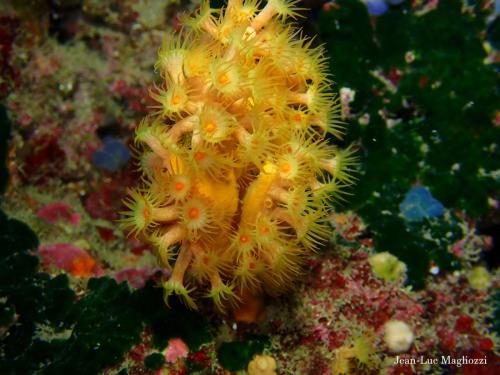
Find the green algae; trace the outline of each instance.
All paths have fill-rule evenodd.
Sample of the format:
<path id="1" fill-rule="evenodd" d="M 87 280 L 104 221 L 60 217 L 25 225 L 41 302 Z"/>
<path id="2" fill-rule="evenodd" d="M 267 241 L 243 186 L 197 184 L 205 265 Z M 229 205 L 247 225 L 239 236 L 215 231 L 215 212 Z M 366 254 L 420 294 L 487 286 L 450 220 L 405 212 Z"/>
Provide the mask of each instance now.
<path id="1" fill-rule="evenodd" d="M 149 369 L 154 371 L 159 369 L 164 365 L 165 361 L 165 357 L 161 353 L 155 352 L 145 357 L 144 362 L 145 366 Z"/>
<path id="2" fill-rule="evenodd" d="M 32 230 L 22 222 L 8 218 L 0 210 L 0 240 L 2 244 L 0 268 L 0 319 L 3 329 L 9 333 L 1 337 L 0 372 L 6 374 L 55 374 L 64 373 L 87 374 L 99 373 L 105 368 L 119 363 L 132 346 L 139 343 L 145 326 L 150 325 L 153 331 L 153 342 L 160 348 L 164 348 L 170 338 L 181 337 L 193 351 L 210 339 L 207 323 L 199 314 L 178 306 L 171 310 L 164 305 L 161 290 L 150 283 L 140 290 L 132 291 L 125 282 L 119 284 L 107 277 L 89 279 L 88 290 L 82 298 L 77 301 L 75 293 L 69 286 L 68 277 L 63 274 L 53 277 L 38 271 L 39 260 L 31 251 L 38 247 L 38 240 Z"/>
<path id="3" fill-rule="evenodd" d="M 448 251 L 448 247 L 462 235 L 455 212 L 462 212 L 474 219 L 478 219 L 488 211 L 488 196 L 498 189 L 499 183 L 493 172 L 497 168 L 498 150 L 493 141 L 499 137 L 499 130 L 491 125 L 500 100 L 497 89 L 498 78 L 492 66 L 483 63 L 487 56 L 482 44 L 481 34 L 486 24 L 486 14 L 477 7 L 463 13 L 461 3 L 448 0 L 440 1 L 437 9 L 418 17 L 407 3 L 392 8 L 374 21 L 369 18 L 366 8 L 361 2 L 350 0 L 338 0 L 339 9 L 321 13 L 317 29 L 330 57 L 330 65 L 338 88 L 347 87 L 355 91 L 355 99 L 351 104 L 351 116 L 345 143 L 356 142 L 360 145 L 360 169 L 359 182 L 353 190 L 353 196 L 345 207 L 357 211 L 368 225 L 378 251 L 389 251 L 407 264 L 409 282 L 416 288 L 423 288 L 432 261 L 442 270 L 452 270 L 458 268 L 458 262 Z M 420 224 L 409 223 L 400 216 L 398 207 L 408 190 L 417 183 L 422 183 L 450 211 L 446 217 L 424 221 Z M 368 125 L 357 121 L 362 115 L 369 116 Z M 379 78 L 382 73 L 394 81 L 389 83 Z"/>

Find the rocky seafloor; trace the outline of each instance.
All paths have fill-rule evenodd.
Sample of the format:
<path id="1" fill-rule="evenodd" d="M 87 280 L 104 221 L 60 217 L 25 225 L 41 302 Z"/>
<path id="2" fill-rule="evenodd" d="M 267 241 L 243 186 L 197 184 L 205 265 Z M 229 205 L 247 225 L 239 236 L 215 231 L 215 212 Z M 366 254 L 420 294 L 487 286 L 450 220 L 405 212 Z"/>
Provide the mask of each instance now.
<path id="1" fill-rule="evenodd" d="M 347 130 L 341 145 L 355 144 L 359 154 L 358 181 L 330 215 L 331 237 L 325 247 L 310 257 L 294 292 L 267 301 L 264 321 L 245 325 L 218 313 L 208 304 L 192 312 L 176 301 L 165 307 L 159 281 L 169 273 L 159 268 L 152 247 L 125 233 L 117 223 L 127 189 L 139 180 L 132 144 L 134 129 L 152 105 L 148 89 L 158 78 L 153 68 L 164 34 L 178 32 L 180 15 L 196 8 L 200 2 L 157 0 L 50 0 L 12 1 L 0 3 L 0 211 L 0 374 L 9 374 L 347 374 L 499 374 L 500 287 L 498 236 L 500 223 L 498 146 L 500 119 L 498 67 L 500 42 L 500 18 L 495 1 L 301 1 L 307 16 L 297 21 L 304 31 L 326 47 Z"/>

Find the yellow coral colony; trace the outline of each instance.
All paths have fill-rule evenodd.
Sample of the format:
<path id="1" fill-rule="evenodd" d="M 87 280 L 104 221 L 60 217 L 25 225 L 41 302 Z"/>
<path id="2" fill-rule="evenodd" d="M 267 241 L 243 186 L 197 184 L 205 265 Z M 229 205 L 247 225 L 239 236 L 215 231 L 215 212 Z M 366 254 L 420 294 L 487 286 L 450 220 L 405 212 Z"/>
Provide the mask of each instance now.
<path id="1" fill-rule="evenodd" d="M 244 303 L 244 299 L 266 294 L 274 296 L 289 288 L 299 272 L 304 256 L 317 247 L 328 234 L 326 218 L 331 197 L 335 197 L 353 180 L 350 174 L 355 162 L 350 150 L 340 150 L 328 144 L 324 137 L 328 132 L 339 139 L 342 132 L 337 102 L 330 90 L 331 82 L 327 76 L 327 64 L 321 48 L 311 48 L 311 42 L 283 21 L 297 16 L 296 0 L 270 0 L 262 8 L 257 0 L 229 0 L 226 10 L 211 9 L 207 0 L 194 17 L 185 19 L 180 33 L 167 39 L 160 51 L 157 67 L 164 81 L 150 93 L 158 103 L 157 112 L 143 120 L 137 130 L 135 139 L 140 151 L 140 164 L 145 183 L 143 187 L 130 193 L 123 222 L 131 231 L 148 239 L 156 247 L 160 263 L 171 271 L 171 277 L 164 283 L 165 301 L 172 294 L 179 295 L 189 307 L 195 308 L 195 285 L 213 300 L 219 309 Z"/>

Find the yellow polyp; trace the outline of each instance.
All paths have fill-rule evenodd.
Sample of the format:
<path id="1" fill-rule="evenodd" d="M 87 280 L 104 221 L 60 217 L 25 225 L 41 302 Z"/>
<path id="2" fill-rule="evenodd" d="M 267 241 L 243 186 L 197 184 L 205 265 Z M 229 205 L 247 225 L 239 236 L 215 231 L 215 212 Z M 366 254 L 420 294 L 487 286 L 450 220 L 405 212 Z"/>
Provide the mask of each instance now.
<path id="1" fill-rule="evenodd" d="M 195 152 L 194 157 L 197 161 L 201 161 L 208 155 L 204 152 L 198 151 L 199 152 Z"/>
<path id="2" fill-rule="evenodd" d="M 169 160 L 170 154 L 162 145 L 160 140 L 151 135 L 148 135 L 148 136 L 144 138 L 144 142 L 149 146 L 154 153 L 160 157 L 165 160 Z"/>
<path id="3" fill-rule="evenodd" d="M 268 3 L 260 13 L 254 19 L 250 27 L 254 30 L 257 31 L 259 30 L 267 24 L 276 13 L 277 13 L 275 8 L 270 4 L 272 3 Z"/>
<path id="4" fill-rule="evenodd" d="M 149 93 L 156 102 L 155 111 L 140 123 L 135 134 L 135 143 L 138 148 L 143 185 L 131 191 L 125 203 L 128 209 L 121 223 L 133 234 L 149 240 L 156 249 L 160 266 L 173 270 L 171 278 L 163 282 L 165 302 L 174 294 L 195 309 L 194 295 L 209 297 L 220 311 L 237 306 L 235 318 L 250 322 L 262 317 L 264 294 L 276 296 L 290 288 L 299 275 L 306 256 L 331 237 L 327 223 L 331 198 L 342 198 L 342 189 L 355 181 L 352 175 L 357 162 L 351 148 L 341 150 L 329 144 L 324 134 L 343 135 L 339 100 L 330 92 L 329 69 L 321 47 L 313 48 L 312 42 L 291 25 L 286 25 L 286 18 L 297 18 L 300 0 L 269 0 L 263 5 L 260 0 L 229 0 L 226 9 L 212 9 L 208 0 L 204 0 L 195 17 L 181 19 L 181 32 L 167 39 L 159 53 L 157 67 L 162 79 Z M 190 287 L 184 283 L 184 274 L 189 275 Z"/>
<path id="5" fill-rule="evenodd" d="M 188 217 L 191 219 L 198 219 L 200 215 L 199 209 L 194 207 L 190 209 L 188 213 Z"/>
<path id="6" fill-rule="evenodd" d="M 200 194 L 208 198 L 212 201 L 214 211 L 221 213 L 222 216 L 232 217 L 236 211 L 238 203 L 238 189 L 234 175 L 231 173 L 228 177 L 228 181 L 215 181 L 209 177 L 204 177 L 200 178 L 196 187 Z"/>
<path id="7" fill-rule="evenodd" d="M 272 199 L 270 198 L 266 198 L 264 202 L 264 206 L 266 209 L 270 209 L 274 207 L 274 203 Z"/>
<path id="8" fill-rule="evenodd" d="M 290 171 L 291 169 L 291 167 L 289 163 L 285 162 L 281 164 L 280 167 L 281 172 L 286 173 Z"/>
<path id="9" fill-rule="evenodd" d="M 269 162 L 266 162 L 263 167 L 263 171 L 267 174 L 274 174 L 276 171 L 276 166 L 273 164 Z"/>
<path id="10" fill-rule="evenodd" d="M 224 73 L 220 75 L 218 79 L 219 83 L 223 85 L 227 84 L 229 81 L 230 80 L 228 74 L 226 73 Z"/>
<path id="11" fill-rule="evenodd" d="M 175 155 L 169 155 L 169 160 L 168 167 L 171 174 L 176 175 L 183 174 L 185 170 L 184 163 L 181 158 Z"/>
<path id="12" fill-rule="evenodd" d="M 335 175 L 337 167 L 337 162 L 336 158 L 332 158 L 334 159 L 327 160 L 323 160 L 321 161 L 321 165 L 324 169 L 330 173 L 330 174 Z"/>
<path id="13" fill-rule="evenodd" d="M 175 281 L 181 284 L 183 284 L 184 275 L 191 261 L 193 255 L 190 249 L 186 246 L 181 246 L 181 248 L 174 268 L 171 276 L 171 280 Z"/>
<path id="14" fill-rule="evenodd" d="M 192 132 L 193 128 L 193 119 L 191 118 L 187 118 L 177 122 L 171 127 L 168 133 L 168 137 L 173 141 L 171 142 L 178 142 L 179 140 L 183 135 L 187 133 Z"/>
<path id="15" fill-rule="evenodd" d="M 182 239 L 185 235 L 185 229 L 183 228 L 179 225 L 175 225 L 175 226 L 168 228 L 166 232 L 159 238 L 158 237 L 157 244 L 158 246 L 164 248 L 168 248 L 176 243 Z"/>
<path id="16" fill-rule="evenodd" d="M 272 163 L 267 163 L 263 166 L 262 171 L 254 182 L 249 187 L 243 201 L 241 218 L 240 223 L 240 229 L 255 224 L 258 214 L 261 212 L 267 197 L 268 192 L 276 178 L 276 168 Z"/>
<path id="17" fill-rule="evenodd" d="M 204 128 L 205 128 L 205 131 L 209 133 L 213 133 L 216 129 L 216 125 L 214 123 L 210 122 L 206 124 Z"/>
<path id="18" fill-rule="evenodd" d="M 252 97 L 249 97 L 246 102 L 247 106 L 248 109 L 250 110 L 254 107 L 255 103 Z"/>
<path id="19" fill-rule="evenodd" d="M 154 208 L 152 214 L 149 215 L 151 215 L 153 220 L 159 222 L 168 222 L 173 221 L 177 219 L 179 215 L 176 208 L 171 206 L 167 206 L 169 207 Z"/>
<path id="20" fill-rule="evenodd" d="M 149 207 L 144 207 L 143 211 L 143 215 L 145 220 L 148 221 L 151 219 L 151 209 L 150 211 Z"/>
<path id="21" fill-rule="evenodd" d="M 178 95 L 174 95 L 172 98 L 172 104 L 174 105 L 178 105 L 181 101 L 181 97 Z"/>

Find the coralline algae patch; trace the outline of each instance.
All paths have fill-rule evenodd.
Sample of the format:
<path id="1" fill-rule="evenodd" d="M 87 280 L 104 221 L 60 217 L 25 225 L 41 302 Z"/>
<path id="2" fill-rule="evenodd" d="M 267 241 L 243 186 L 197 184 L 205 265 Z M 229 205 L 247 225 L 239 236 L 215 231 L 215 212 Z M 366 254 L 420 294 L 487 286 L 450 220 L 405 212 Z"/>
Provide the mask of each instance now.
<path id="1" fill-rule="evenodd" d="M 391 256 L 372 262 L 377 256 L 372 246 L 363 237 L 365 225 L 356 214 L 346 213 L 334 220 L 341 223 L 339 233 L 342 241 L 336 241 L 335 248 L 312 257 L 307 266 L 311 271 L 295 294 L 275 299 L 269 304 L 267 318 L 257 325 L 214 323 L 214 341 L 184 355 L 182 343 L 179 349 L 169 343 L 162 352 L 152 352 L 148 345 L 135 348 L 130 358 L 142 353 L 134 362 L 138 366 L 151 356 L 147 363 L 158 360 L 158 369 L 171 371 L 175 374 L 186 374 L 195 369 L 203 374 L 225 374 L 229 370 L 245 370 L 250 374 L 397 374 L 442 373 L 444 366 L 451 371 L 466 374 L 494 374 L 500 360 L 495 351 L 498 339 L 488 331 L 488 318 L 493 310 L 487 303 L 491 290 L 500 286 L 498 277 L 491 274 L 489 289 L 476 289 L 468 280 L 468 271 L 444 276 L 430 276 L 427 289 L 416 292 L 404 286 L 404 271 L 399 270 L 396 277 L 385 278 L 387 272 L 379 272 L 380 262 L 387 261 L 388 266 L 399 264 Z M 394 365 L 397 356 L 405 360 L 421 357 L 439 359 L 443 356 L 453 358 L 487 358 L 487 365 L 479 368 L 470 364 L 458 367 L 452 364 L 445 366 L 425 364 L 410 365 Z M 266 343 L 253 352 L 257 333 L 266 332 Z M 213 342 L 224 342 L 217 349 Z M 179 353 L 174 362 L 172 353 Z"/>
<path id="2" fill-rule="evenodd" d="M 314 256 L 307 265 L 312 270 L 296 294 L 274 300 L 270 305 L 268 319 L 258 326 L 236 324 L 232 327 L 205 311 L 212 320 L 213 337 L 205 336 L 207 327 L 201 324 L 200 317 L 176 304 L 170 309 L 156 303 L 161 300 L 161 290 L 150 285 L 131 293 L 129 288 L 104 278 L 89 280 L 89 289 L 82 297 L 85 315 L 92 314 L 91 324 L 101 324 L 109 330 L 119 330 L 124 334 L 122 327 L 113 327 L 115 319 L 129 330 L 127 339 L 132 340 L 140 331 L 140 340 L 129 342 L 124 360 L 104 370 L 105 374 L 115 374 L 123 369 L 141 373 L 149 371 L 181 375 L 199 372 L 203 374 L 227 374 L 229 369 L 247 369 L 249 374 L 272 374 L 276 373 L 303 374 L 336 374 L 357 373 L 418 374 L 430 369 L 425 367 L 393 366 L 396 351 L 403 358 L 448 355 L 455 357 L 466 355 L 471 358 L 486 357 L 489 365 L 480 373 L 493 374 L 499 361 L 494 352 L 496 339 L 487 332 L 486 317 L 492 313 L 486 302 L 488 292 L 499 286 L 498 279 L 492 275 L 490 286 L 481 290 L 471 289 L 466 273 L 430 278 L 427 290 L 416 293 L 402 287 L 401 277 L 389 282 L 375 275 L 370 263 L 373 248 L 361 242 L 363 222 L 353 214 L 343 214 L 341 238 L 349 238 L 348 244 L 337 244 L 335 249 Z M 67 252 L 86 259 L 86 253 L 71 246 L 57 245 Z M 258 344 L 252 334 L 261 332 L 269 335 L 264 344 Z M 59 249 L 42 245 L 41 251 L 49 255 Z M 117 343 L 103 340 L 102 350 L 109 350 L 109 344 L 115 348 Z M 54 338 L 57 333 L 48 330 L 40 338 Z M 142 313 L 136 316 L 133 305 L 136 298 L 137 307 Z M 472 374 L 475 368 L 464 366 L 465 373 Z M 135 316 L 133 334 L 129 319 Z M 80 316 L 79 330 L 86 320 Z M 147 322 L 141 329 L 137 319 Z M 152 293 L 158 297 L 154 299 L 148 298 Z M 112 315 L 111 322 L 104 315 Z M 102 308 L 101 315 L 95 313 Z M 106 337 L 113 337 L 110 331 Z M 92 340 L 102 340 L 97 336 Z"/>
<path id="3" fill-rule="evenodd" d="M 96 261 L 91 257 L 87 251 L 69 243 L 56 243 L 49 245 L 43 245 L 39 247 L 38 251 L 46 267 L 53 267 L 67 272 L 78 277 L 88 277 L 96 274 L 97 272 Z"/>
<path id="4" fill-rule="evenodd" d="M 80 215 L 73 211 L 72 207 L 68 204 L 64 202 L 59 201 L 46 204 L 39 208 L 37 212 L 37 216 L 45 221 L 50 224 L 63 223 L 61 224 L 69 223 L 74 226 L 78 226 L 80 223 Z"/>
<path id="5" fill-rule="evenodd" d="M 395 357 L 409 358 L 450 356 L 454 358 L 465 356 L 472 358 L 487 358 L 488 364 L 479 369 L 474 365 L 466 365 L 462 369 L 451 366 L 454 370 L 462 370 L 468 374 L 493 374 L 500 361 L 493 348 L 498 344 L 497 338 L 488 331 L 488 319 L 493 309 L 488 303 L 489 291 L 500 286 L 498 276 L 488 290 L 478 289 L 469 283 L 466 272 L 429 279 L 427 289 L 416 292 L 403 286 L 405 276 L 387 281 L 375 274 L 375 270 L 370 263 L 372 248 L 352 239 L 361 235 L 362 231 L 352 231 L 352 226 L 361 227 L 358 217 L 347 215 L 343 223 L 352 242 L 350 246 L 337 246 L 335 252 L 330 251 L 309 261 L 312 272 L 293 300 L 286 303 L 288 307 L 274 306 L 267 323 L 274 332 L 270 352 L 275 357 L 283 373 L 352 374 L 376 373 L 395 374 L 416 374 L 440 371 L 440 367 L 425 365 L 414 367 L 394 364 Z"/>

